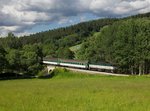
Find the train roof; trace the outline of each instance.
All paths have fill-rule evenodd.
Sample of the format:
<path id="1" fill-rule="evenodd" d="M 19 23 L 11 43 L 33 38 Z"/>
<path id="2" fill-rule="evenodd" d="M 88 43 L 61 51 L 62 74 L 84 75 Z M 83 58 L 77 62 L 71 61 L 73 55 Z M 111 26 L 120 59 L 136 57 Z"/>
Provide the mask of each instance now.
<path id="1" fill-rule="evenodd" d="M 116 67 L 112 65 L 112 64 L 104 62 L 100 62 L 96 63 L 90 62 L 90 63 L 86 60 L 78 60 L 72 59 L 68 59 L 54 58 L 46 57 L 42 60 L 46 61 L 57 62 L 63 62 L 76 63 L 80 63 L 87 64 L 87 63 L 95 65 L 109 66 Z"/>
<path id="2" fill-rule="evenodd" d="M 88 61 L 84 60 L 86 61 L 77 60 L 71 59 L 67 59 L 53 58 L 46 57 L 42 60 L 48 61 L 61 62 L 68 62 L 72 63 L 70 62 L 75 63 L 88 63 Z"/>

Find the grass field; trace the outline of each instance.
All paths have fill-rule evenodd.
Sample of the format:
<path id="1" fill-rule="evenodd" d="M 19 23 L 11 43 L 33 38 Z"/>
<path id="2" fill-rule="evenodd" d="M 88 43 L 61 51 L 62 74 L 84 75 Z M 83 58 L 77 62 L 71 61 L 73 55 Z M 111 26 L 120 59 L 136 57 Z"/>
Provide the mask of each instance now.
<path id="1" fill-rule="evenodd" d="M 17 80 L 8 80 L 0 81 L 0 111 L 150 111 L 150 77 L 119 77 L 105 76 L 101 76 L 75 75 L 71 74 L 70 72 L 66 72 L 51 79 L 39 79 Z"/>

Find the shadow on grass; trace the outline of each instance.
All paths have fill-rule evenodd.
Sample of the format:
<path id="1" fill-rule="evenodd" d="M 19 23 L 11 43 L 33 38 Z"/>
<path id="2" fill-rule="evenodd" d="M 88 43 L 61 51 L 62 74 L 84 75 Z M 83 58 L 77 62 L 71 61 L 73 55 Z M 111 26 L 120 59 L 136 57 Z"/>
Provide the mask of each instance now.
<path id="1" fill-rule="evenodd" d="M 35 78 L 35 76 L 25 75 L 27 74 L 23 75 L 15 73 L 3 73 L 1 74 L 0 75 L 0 80 L 11 80 L 24 79 L 31 79 Z"/>

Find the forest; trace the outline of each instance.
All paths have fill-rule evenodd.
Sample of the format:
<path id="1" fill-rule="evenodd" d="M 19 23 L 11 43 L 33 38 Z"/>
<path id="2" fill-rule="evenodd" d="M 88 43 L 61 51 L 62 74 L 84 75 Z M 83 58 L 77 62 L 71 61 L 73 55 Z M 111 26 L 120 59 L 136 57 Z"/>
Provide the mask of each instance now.
<path id="1" fill-rule="evenodd" d="M 89 60 L 92 62 L 96 62 L 101 61 L 110 63 L 118 67 L 118 73 L 122 73 L 137 74 L 141 75 L 142 74 L 148 74 L 150 70 L 150 28 L 149 30 L 150 24 L 150 19 L 148 18 L 143 18 L 141 19 L 129 19 L 125 21 L 121 21 L 117 22 L 110 26 L 106 26 L 98 33 L 89 38 L 86 42 L 82 43 L 82 47 L 80 49 L 77 53 L 78 58 Z"/>
<path id="2" fill-rule="evenodd" d="M 45 67 L 41 63 L 44 57 L 49 56 L 47 57 L 59 58 L 72 59 L 87 60 L 94 63 L 106 62 L 113 65 L 117 67 L 117 73 L 122 73 L 135 75 L 148 74 L 150 73 L 150 28 L 149 30 L 150 24 L 150 12 L 145 14 L 141 14 L 124 18 L 107 18 L 85 22 L 74 25 L 67 27 L 41 32 L 27 36 L 19 37 L 16 36 L 11 32 L 5 37 L 0 38 L 0 73 L 15 73 L 31 75 L 36 75 Z M 77 45 L 81 46 L 77 51 L 73 51 L 69 48 Z"/>

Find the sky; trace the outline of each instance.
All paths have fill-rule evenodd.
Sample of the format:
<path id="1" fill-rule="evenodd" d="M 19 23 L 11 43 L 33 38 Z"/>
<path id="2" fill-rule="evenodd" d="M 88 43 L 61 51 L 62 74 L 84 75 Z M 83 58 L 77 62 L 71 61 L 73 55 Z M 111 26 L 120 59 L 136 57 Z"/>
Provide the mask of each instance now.
<path id="1" fill-rule="evenodd" d="M 150 0 L 0 0 L 0 36 L 4 36 L 8 34 L 6 33 L 12 32 L 16 35 L 18 36 L 27 35 L 33 33 L 54 29 L 67 26 L 81 22 L 92 20 L 100 18 L 113 17 L 123 17 L 138 14 L 150 12 Z"/>

